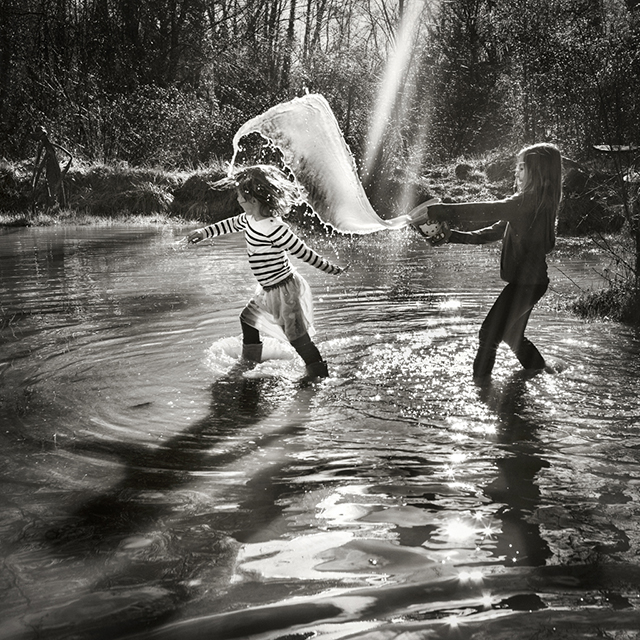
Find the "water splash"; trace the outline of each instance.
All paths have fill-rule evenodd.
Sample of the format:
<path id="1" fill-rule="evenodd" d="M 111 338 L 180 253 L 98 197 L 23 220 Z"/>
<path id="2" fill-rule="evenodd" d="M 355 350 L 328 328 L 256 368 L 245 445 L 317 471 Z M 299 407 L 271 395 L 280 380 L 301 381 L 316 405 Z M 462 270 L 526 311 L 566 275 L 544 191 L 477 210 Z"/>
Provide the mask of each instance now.
<path id="1" fill-rule="evenodd" d="M 405 215 L 387 220 L 382 219 L 371 206 L 360 180 L 354 160 L 341 132 L 336 119 L 326 99 L 321 94 L 309 94 L 285 103 L 278 104 L 244 124 L 233 137 L 234 152 L 232 167 L 235 162 L 240 148 L 240 139 L 252 133 L 259 133 L 279 149 L 287 166 L 305 190 L 307 201 L 322 220 L 341 233 L 367 234 L 383 230 L 399 229 L 411 224 L 411 219 Z"/>
<path id="2" fill-rule="evenodd" d="M 294 378 L 300 374 L 297 355 L 291 346 L 272 338 L 264 336 L 263 341 L 263 362 L 259 363 L 254 367 L 243 372 L 243 376 L 248 378 L 275 377 Z M 217 377 L 228 374 L 230 370 L 237 366 L 241 358 L 242 348 L 242 340 L 240 335 L 216 340 L 209 348 L 207 352 L 206 367 Z"/>

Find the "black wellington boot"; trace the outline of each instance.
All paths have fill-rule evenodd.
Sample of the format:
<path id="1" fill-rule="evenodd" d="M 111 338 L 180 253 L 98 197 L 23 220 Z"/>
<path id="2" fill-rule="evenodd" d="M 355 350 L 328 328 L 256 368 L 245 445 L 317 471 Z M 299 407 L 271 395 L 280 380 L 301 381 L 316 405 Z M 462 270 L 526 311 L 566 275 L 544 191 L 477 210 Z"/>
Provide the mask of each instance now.
<path id="1" fill-rule="evenodd" d="M 263 343 L 243 343 L 242 348 L 242 359 L 253 363 L 257 363 L 261 362 Z"/>
<path id="2" fill-rule="evenodd" d="M 329 375 L 326 361 L 322 360 L 306 365 L 306 374 L 298 382 L 301 384 L 309 384 L 322 378 L 327 378 Z"/>

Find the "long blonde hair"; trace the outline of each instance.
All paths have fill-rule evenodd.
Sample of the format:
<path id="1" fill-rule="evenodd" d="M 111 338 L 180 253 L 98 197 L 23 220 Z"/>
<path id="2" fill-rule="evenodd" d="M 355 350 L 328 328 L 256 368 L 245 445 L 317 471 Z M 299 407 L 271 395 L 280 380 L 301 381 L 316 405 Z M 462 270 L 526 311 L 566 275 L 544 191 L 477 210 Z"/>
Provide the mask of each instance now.
<path id="1" fill-rule="evenodd" d="M 544 216 L 546 224 L 546 252 L 551 251 L 555 245 L 555 232 L 557 211 L 562 197 L 562 159 L 560 151 L 556 145 L 549 143 L 538 143 L 524 148 L 519 152 L 518 156 L 525 165 L 526 171 L 526 178 L 521 187 L 521 191 L 532 196 L 536 202 L 533 223 L 540 215 Z"/>

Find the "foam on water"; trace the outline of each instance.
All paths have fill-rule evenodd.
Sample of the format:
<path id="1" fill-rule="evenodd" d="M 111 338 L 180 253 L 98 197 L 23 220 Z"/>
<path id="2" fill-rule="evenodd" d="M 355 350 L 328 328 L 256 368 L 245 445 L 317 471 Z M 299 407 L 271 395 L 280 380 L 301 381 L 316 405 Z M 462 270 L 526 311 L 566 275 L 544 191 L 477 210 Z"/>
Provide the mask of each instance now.
<path id="1" fill-rule="evenodd" d="M 294 349 L 289 345 L 272 338 L 264 336 L 262 340 L 263 344 L 262 361 L 252 368 L 241 373 L 248 378 L 271 377 L 280 377 L 291 378 L 300 372 L 302 362 L 297 355 Z M 242 336 L 230 336 L 215 341 L 209 348 L 206 355 L 206 365 L 215 377 L 226 375 L 240 362 L 242 353 Z"/>

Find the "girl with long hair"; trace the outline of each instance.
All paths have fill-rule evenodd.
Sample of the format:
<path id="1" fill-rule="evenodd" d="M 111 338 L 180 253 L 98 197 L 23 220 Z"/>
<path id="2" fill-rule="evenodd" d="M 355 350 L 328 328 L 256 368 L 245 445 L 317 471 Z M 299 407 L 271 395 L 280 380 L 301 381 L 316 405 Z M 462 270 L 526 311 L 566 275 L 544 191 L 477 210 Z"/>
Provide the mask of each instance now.
<path id="1" fill-rule="evenodd" d="M 498 346 L 503 341 L 509 346 L 525 369 L 536 370 L 548 368 L 543 357 L 535 346 L 524 334 L 532 310 L 545 293 L 549 284 L 546 256 L 554 247 L 557 210 L 562 196 L 562 166 L 561 153 L 554 144 L 540 143 L 523 148 L 517 155 L 515 178 L 516 194 L 503 200 L 448 204 L 442 203 L 417 207 L 411 214 L 414 226 L 419 228 L 420 224 L 437 222 L 444 223 L 445 233 L 441 235 L 445 242 L 464 244 L 482 244 L 499 240 L 503 241 L 499 276 L 507 283 L 486 317 L 479 332 L 479 345 L 473 366 L 474 378 L 480 382 L 489 379 L 493 368 Z M 462 220 L 493 223 L 489 226 L 470 232 L 449 229 L 447 224 Z M 442 243 L 442 239 L 431 243 Z"/>

